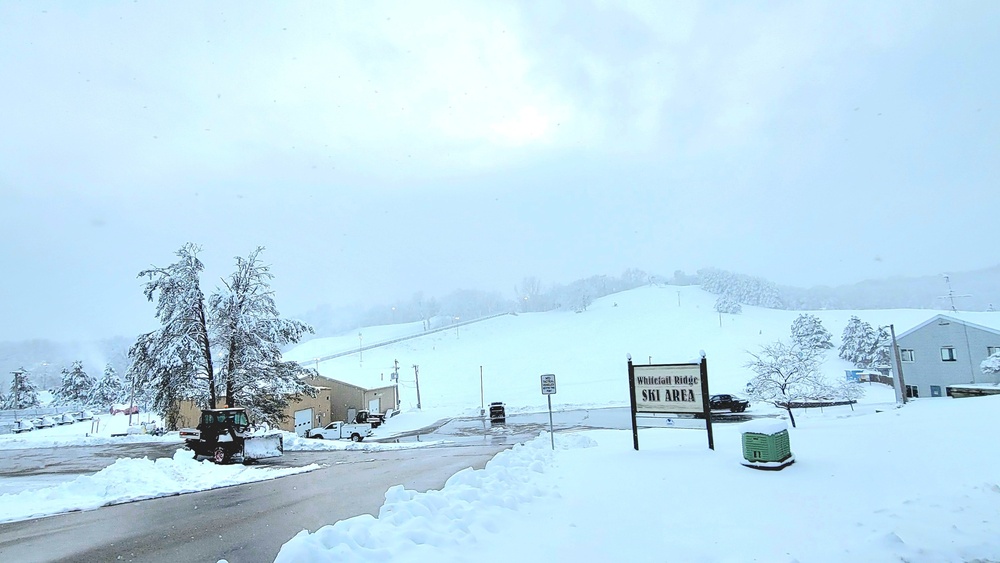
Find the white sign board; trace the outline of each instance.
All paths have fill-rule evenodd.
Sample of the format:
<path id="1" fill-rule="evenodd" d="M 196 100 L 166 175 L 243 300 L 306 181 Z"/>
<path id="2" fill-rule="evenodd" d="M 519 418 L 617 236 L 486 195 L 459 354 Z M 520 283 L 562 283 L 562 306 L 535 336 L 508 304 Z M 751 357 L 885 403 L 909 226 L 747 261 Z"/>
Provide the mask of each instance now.
<path id="1" fill-rule="evenodd" d="M 704 413 L 700 364 L 680 364 L 678 365 L 634 365 L 634 380 L 636 412 L 665 413 Z"/>
<path id="2" fill-rule="evenodd" d="M 556 378 L 554 374 L 544 374 L 540 376 L 541 378 L 541 391 L 543 395 L 547 395 L 556 394 Z"/>

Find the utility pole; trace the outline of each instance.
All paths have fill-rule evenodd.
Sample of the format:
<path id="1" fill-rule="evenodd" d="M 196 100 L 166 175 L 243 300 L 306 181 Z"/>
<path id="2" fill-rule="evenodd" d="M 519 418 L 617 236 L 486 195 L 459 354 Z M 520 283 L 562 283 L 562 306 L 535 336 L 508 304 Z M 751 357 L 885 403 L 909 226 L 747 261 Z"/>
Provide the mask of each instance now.
<path id="1" fill-rule="evenodd" d="M 904 405 L 907 401 L 903 377 L 900 354 L 896 339 L 893 323 L 889 325 L 892 340 L 892 344 L 896 366 L 896 375 L 895 380 L 898 380 L 897 389 L 897 401 L 901 400 Z"/>
<path id="2" fill-rule="evenodd" d="M 132 408 L 135 403 L 135 382 L 136 374 L 133 373 L 131 380 L 131 388 L 129 406 L 128 404 L 129 419 L 128 423 L 130 427 L 132 424 Z"/>
<path id="3" fill-rule="evenodd" d="M 418 410 L 421 409 L 421 403 L 419 385 L 419 366 L 415 364 L 413 366 L 415 373 L 416 390 L 417 396 L 417 406 Z"/>
<path id="4" fill-rule="evenodd" d="M 480 369 L 481 395 L 481 417 L 485 416 L 484 397 L 483 374 L 483 367 L 481 364 Z"/>
<path id="5" fill-rule="evenodd" d="M 394 368 L 391 376 L 391 380 L 397 382 L 398 385 L 399 371 L 399 364 L 398 360 L 394 359 Z"/>

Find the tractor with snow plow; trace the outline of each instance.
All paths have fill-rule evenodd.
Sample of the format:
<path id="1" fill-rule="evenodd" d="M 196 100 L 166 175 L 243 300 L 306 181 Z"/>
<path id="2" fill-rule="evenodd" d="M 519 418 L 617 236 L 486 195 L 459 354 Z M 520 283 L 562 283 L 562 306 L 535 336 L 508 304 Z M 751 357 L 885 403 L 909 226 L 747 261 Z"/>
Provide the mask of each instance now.
<path id="1" fill-rule="evenodd" d="M 283 452 L 283 440 L 280 432 L 260 433 L 253 432 L 245 408 L 224 408 L 222 409 L 202 409 L 197 428 L 182 428 L 179 436 L 185 440 L 186 447 L 194 452 L 195 459 L 207 458 L 218 464 L 237 462 L 248 464 L 262 459 L 281 456 Z"/>

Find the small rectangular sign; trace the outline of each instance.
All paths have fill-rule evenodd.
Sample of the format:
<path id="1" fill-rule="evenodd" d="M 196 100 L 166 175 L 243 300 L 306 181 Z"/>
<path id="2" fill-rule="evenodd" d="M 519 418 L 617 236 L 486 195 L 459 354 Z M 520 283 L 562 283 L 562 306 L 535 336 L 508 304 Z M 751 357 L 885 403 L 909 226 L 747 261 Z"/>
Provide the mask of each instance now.
<path id="1" fill-rule="evenodd" d="M 679 364 L 677 365 L 662 365 L 634 366 L 634 384 L 636 412 L 669 413 L 703 413 L 703 409 L 701 373 L 699 364 Z"/>
<path id="2" fill-rule="evenodd" d="M 554 374 L 542 374 L 541 377 L 541 391 L 543 395 L 547 395 L 556 394 L 556 378 Z"/>

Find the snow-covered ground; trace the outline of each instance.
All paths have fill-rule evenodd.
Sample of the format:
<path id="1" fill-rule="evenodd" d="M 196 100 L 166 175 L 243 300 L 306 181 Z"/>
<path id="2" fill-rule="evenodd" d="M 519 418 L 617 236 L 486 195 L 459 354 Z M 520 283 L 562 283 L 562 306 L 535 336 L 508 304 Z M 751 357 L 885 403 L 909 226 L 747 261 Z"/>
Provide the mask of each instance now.
<path id="1" fill-rule="evenodd" d="M 803 416 L 789 437 L 796 463 L 780 471 L 759 471 L 741 465 L 741 424 L 715 424 L 715 451 L 708 450 L 705 431 L 672 429 L 641 429 L 639 451 L 633 450 L 631 432 L 607 430 L 556 434 L 553 452 L 548 434 L 497 455 L 483 470 L 466 470 L 453 476 L 442 490 L 420 493 L 396 487 L 389 490 L 378 517 L 363 515 L 295 536 L 284 545 L 276 561 L 352 562 L 579 561 L 746 561 L 789 562 L 896 561 L 927 562 L 1000 560 L 1000 452 L 991 438 L 1000 410 L 1000 397 L 955 400 L 927 399 L 878 413 L 862 408 L 839 407 Z"/>
<path id="2" fill-rule="evenodd" d="M 291 537 L 279 556 L 280 561 L 447 561 L 490 560 L 665 561 L 951 561 L 1000 560 L 1000 542 L 993 533 L 1000 523 L 1000 455 L 990 442 L 1000 398 L 920 399 L 896 410 L 891 388 L 863 383 L 867 393 L 858 406 L 795 412 L 799 427 L 789 431 L 796 464 L 773 473 L 741 466 L 741 432 L 738 424 L 715 424 L 715 451 L 708 450 L 704 430 L 642 429 L 637 453 L 628 431 L 594 431 L 557 434 L 553 452 L 547 435 L 498 455 L 484 470 L 459 472 L 442 490 L 422 493 L 392 488 L 379 517 L 360 516 Z M 797 313 L 745 307 L 742 315 L 719 315 L 711 309 L 715 298 L 695 287 L 648 287 L 596 300 L 586 313 L 551 312 L 507 316 L 371 350 L 318 363 L 321 374 L 370 387 L 387 384 L 394 359 L 401 363 L 401 413 L 375 432 L 379 436 L 424 427 L 446 417 L 478 415 L 482 402 L 504 400 L 510 413 L 545 411 L 538 375 L 554 372 L 558 383 L 554 410 L 628 405 L 625 354 L 657 363 L 686 362 L 706 350 L 712 392 L 740 392 L 752 375 L 743 366 L 758 346 L 787 336 Z M 0 515 L 36 513 L 24 506 L 50 506 L 52 512 L 236 483 L 235 479 L 276 478 L 267 468 L 196 466 L 186 453 L 175 458 L 122 460 L 100 473 L 73 482 L 0 497 Z M 175 436 L 111 438 L 124 418 L 103 416 L 96 436 L 80 424 L 0 438 L 0 449 L 154 440 L 177 440 Z M 839 336 L 852 314 L 873 325 L 895 324 L 897 334 L 931 317 L 936 311 L 814 311 L 839 345 Z M 310 341 L 285 357 L 305 362 L 357 346 L 357 334 Z M 286 449 L 392 449 L 427 445 L 303 440 L 286 434 Z M 391 339 L 421 328 L 411 326 L 364 328 L 365 342 Z M 830 352 L 823 369 L 830 378 L 840 378 L 850 366 Z M 959 313 L 960 317 L 991 327 L 999 314 Z M 412 365 L 419 365 L 422 408 L 418 410 Z M 750 413 L 780 415 L 775 409 L 753 404 Z M 137 474 L 163 474 L 145 485 Z"/>

